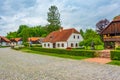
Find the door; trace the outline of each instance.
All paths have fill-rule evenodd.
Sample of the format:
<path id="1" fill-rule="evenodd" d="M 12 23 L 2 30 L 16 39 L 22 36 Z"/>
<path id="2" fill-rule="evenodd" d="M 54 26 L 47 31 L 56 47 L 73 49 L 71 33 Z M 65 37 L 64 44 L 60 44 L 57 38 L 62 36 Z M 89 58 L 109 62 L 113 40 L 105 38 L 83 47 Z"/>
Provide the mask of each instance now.
<path id="1" fill-rule="evenodd" d="M 53 48 L 56 48 L 56 44 L 54 42 L 53 44 Z"/>

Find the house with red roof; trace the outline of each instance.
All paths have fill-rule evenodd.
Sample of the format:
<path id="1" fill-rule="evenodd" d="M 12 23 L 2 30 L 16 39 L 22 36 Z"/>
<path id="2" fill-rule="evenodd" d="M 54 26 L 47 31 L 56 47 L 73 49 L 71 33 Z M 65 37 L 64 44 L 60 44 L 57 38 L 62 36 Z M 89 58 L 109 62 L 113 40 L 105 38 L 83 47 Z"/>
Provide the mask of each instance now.
<path id="1" fill-rule="evenodd" d="M 69 29 L 65 29 L 61 28 L 60 30 L 51 32 L 43 41 L 42 46 L 44 48 L 66 48 L 70 47 L 71 48 L 75 48 L 79 47 L 79 42 L 83 40 L 82 36 L 81 35 L 77 30 L 73 28 Z"/>
<path id="2" fill-rule="evenodd" d="M 44 38 L 36 37 L 30 37 L 29 39 L 28 37 L 28 42 L 30 42 L 32 44 L 41 44 Z M 23 43 L 22 38 L 14 38 L 10 39 L 11 41 L 11 46 L 22 45 Z"/>
<path id="3" fill-rule="evenodd" d="M 10 43 L 11 41 L 5 37 L 1 36 L 0 37 L 0 46 L 10 46 Z"/>
<path id="4" fill-rule="evenodd" d="M 22 38 L 13 38 L 9 40 L 11 41 L 11 46 L 22 45 L 22 41 L 23 43 Z"/>
<path id="5" fill-rule="evenodd" d="M 29 39 L 28 37 L 28 42 L 32 43 L 33 44 L 41 44 L 44 38 L 40 37 L 30 37 Z"/>

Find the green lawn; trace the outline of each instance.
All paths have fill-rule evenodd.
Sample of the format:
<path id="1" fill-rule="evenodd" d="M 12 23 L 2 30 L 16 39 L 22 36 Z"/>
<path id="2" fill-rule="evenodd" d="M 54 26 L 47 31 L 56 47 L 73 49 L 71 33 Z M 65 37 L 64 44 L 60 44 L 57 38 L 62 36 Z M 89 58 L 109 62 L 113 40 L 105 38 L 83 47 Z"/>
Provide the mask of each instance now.
<path id="1" fill-rule="evenodd" d="M 85 59 L 89 57 L 77 56 L 73 56 L 64 54 L 60 54 L 50 53 L 43 52 L 35 51 L 25 48 L 24 48 L 22 49 L 21 50 L 21 51 L 30 53 L 37 54 L 45 55 L 58 57 L 63 58 L 73 59 L 78 60 Z"/>
<path id="2" fill-rule="evenodd" d="M 114 60 L 108 63 L 109 64 L 116 65 L 120 66 L 120 61 Z"/>
<path id="3" fill-rule="evenodd" d="M 82 50 L 91 50 L 91 47 L 89 45 L 88 47 L 82 48 L 74 48 L 71 50 L 79 50 L 77 51 Z M 95 45 L 95 50 L 104 50 L 104 46 L 102 45 L 97 45 L 96 47 Z"/>

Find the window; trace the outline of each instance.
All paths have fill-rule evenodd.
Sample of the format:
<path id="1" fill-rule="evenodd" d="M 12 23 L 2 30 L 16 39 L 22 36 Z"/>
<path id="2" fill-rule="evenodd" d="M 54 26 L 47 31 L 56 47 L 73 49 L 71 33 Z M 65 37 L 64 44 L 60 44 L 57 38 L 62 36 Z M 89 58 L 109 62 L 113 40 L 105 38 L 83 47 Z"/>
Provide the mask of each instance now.
<path id="1" fill-rule="evenodd" d="M 46 47 L 46 44 L 44 44 L 44 47 Z"/>
<path id="2" fill-rule="evenodd" d="M 48 47 L 50 47 L 50 44 L 48 44 Z"/>
<path id="3" fill-rule="evenodd" d="M 76 42 L 76 47 L 78 47 L 78 44 Z"/>
<path id="4" fill-rule="evenodd" d="M 73 47 L 73 43 L 71 43 L 71 47 Z"/>
<path id="5" fill-rule="evenodd" d="M 57 46 L 60 47 L 60 44 L 58 42 Z"/>
<path id="6" fill-rule="evenodd" d="M 64 44 L 62 42 L 62 47 L 64 47 Z"/>
<path id="7" fill-rule="evenodd" d="M 75 35 L 73 37 L 75 40 Z"/>
<path id="8" fill-rule="evenodd" d="M 79 40 L 79 35 L 78 38 Z"/>

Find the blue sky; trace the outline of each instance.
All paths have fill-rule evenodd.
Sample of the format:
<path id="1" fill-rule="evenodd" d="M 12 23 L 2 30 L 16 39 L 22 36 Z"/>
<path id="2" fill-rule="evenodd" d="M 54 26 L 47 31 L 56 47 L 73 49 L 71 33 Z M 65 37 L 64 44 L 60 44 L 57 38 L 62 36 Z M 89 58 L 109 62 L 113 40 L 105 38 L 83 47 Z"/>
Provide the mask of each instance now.
<path id="1" fill-rule="evenodd" d="M 86 30 L 84 29 L 90 28 L 95 29 L 95 25 L 99 20 L 107 18 L 107 19 L 111 21 L 112 20 L 114 16 L 116 16 L 120 14 L 120 0 L 0 0 L 0 6 L 1 4 L 0 11 L 0 35 L 5 36 L 6 36 L 7 33 L 11 31 L 15 31 L 18 29 L 19 25 L 24 24 L 31 26 L 40 25 L 44 25 L 48 24 L 47 19 L 46 21 L 47 17 L 48 8 L 52 5 L 56 5 L 58 8 L 61 15 L 61 23 L 64 28 L 75 28 L 79 31 L 81 29 Z"/>

